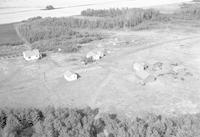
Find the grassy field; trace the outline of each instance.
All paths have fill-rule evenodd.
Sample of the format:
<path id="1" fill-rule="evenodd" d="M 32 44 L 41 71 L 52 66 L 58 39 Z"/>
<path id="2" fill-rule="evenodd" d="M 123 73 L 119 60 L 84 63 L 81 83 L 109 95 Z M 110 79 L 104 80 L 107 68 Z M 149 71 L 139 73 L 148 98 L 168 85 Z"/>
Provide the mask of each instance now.
<path id="1" fill-rule="evenodd" d="M 0 25 L 0 46 L 13 46 L 23 44 L 23 41 L 21 40 L 17 34 L 17 33 L 14 27 L 14 24 L 2 24 L 4 25 Z"/>

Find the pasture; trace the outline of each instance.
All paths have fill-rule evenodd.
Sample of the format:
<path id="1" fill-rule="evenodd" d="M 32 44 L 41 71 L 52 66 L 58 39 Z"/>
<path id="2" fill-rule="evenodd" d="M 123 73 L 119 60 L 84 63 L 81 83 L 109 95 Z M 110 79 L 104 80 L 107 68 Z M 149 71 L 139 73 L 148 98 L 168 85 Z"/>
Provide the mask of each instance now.
<path id="1" fill-rule="evenodd" d="M 23 44 L 23 42 L 18 35 L 15 29 L 14 24 L 2 24 L 4 25 L 0 25 L 0 46 L 14 46 Z"/>

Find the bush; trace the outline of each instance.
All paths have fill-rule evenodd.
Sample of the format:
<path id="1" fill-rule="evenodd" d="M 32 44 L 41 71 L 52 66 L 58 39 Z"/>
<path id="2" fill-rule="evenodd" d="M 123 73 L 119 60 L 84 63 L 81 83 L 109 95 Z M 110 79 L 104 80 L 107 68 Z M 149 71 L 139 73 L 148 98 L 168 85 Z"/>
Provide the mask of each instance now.
<path id="1" fill-rule="evenodd" d="M 47 5 L 45 9 L 47 10 L 51 10 L 56 9 L 51 5 Z"/>
<path id="2" fill-rule="evenodd" d="M 75 31 L 75 29 L 98 29 L 96 28 L 105 29 L 111 29 L 132 28 L 137 25 L 145 21 L 157 18 L 159 14 L 160 13 L 156 11 L 151 9 L 146 10 L 142 9 L 121 9 L 123 10 L 115 9 L 111 9 L 109 10 L 102 10 L 101 16 L 105 16 L 104 15 L 109 17 L 102 18 L 98 18 L 94 20 L 91 20 L 87 18 L 84 19 L 71 17 L 61 18 L 36 18 L 30 19 L 26 22 L 24 22 L 18 25 L 17 28 L 21 35 L 26 38 L 26 40 L 32 43 L 37 41 L 51 39 L 58 38 L 62 36 L 68 37 L 70 38 L 74 36 L 78 36 L 80 38 L 79 32 Z M 83 11 L 82 14 L 86 14 L 87 15 L 91 13 L 93 15 L 99 15 L 101 11 L 90 10 L 88 11 Z M 87 41 L 91 41 L 93 38 L 92 39 Z"/>
<path id="3" fill-rule="evenodd" d="M 98 113 L 98 109 L 92 109 L 88 108 L 82 109 L 78 109 L 60 108 L 56 109 L 52 107 L 47 108 L 42 110 L 34 109 L 13 109 L 1 110 L 0 117 L 1 126 L 0 129 L 5 136 L 14 136 L 39 137 L 43 136 L 48 137 L 63 137 L 67 136 L 76 137 L 103 137 L 107 136 L 112 137 L 187 137 L 189 136 L 194 137 L 198 137 L 200 134 L 199 127 L 200 129 L 200 114 L 192 115 L 186 115 L 175 117 L 166 117 L 159 115 L 149 114 L 145 116 L 141 117 L 137 117 L 133 119 L 118 117 L 118 114 L 110 114 L 104 113 L 101 117 L 97 119 L 95 118 Z"/>

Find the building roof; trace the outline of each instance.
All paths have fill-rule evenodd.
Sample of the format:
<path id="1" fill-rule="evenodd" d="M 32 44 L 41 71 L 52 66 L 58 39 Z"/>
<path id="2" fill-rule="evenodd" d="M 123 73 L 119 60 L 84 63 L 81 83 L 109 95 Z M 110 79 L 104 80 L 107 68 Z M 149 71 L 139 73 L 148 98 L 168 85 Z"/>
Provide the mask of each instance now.
<path id="1" fill-rule="evenodd" d="M 74 76 L 72 75 L 76 75 L 76 73 L 70 71 L 66 71 L 64 74 L 64 76 L 69 77 Z"/>
<path id="2" fill-rule="evenodd" d="M 24 50 L 23 55 L 27 57 L 35 56 L 39 56 L 39 54 L 40 54 L 38 49 L 33 49 L 35 50 L 31 50 L 25 51 Z"/>

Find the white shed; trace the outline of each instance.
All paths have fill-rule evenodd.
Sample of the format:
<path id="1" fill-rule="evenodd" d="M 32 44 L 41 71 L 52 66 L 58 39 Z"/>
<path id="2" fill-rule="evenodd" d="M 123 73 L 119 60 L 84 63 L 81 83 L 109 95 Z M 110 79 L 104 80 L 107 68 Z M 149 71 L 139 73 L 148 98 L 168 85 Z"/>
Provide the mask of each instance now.
<path id="1" fill-rule="evenodd" d="M 144 64 L 138 63 L 134 63 L 133 65 L 133 69 L 137 77 L 138 77 L 143 80 L 144 80 L 150 76 L 150 75 L 144 68 Z"/>
<path id="2" fill-rule="evenodd" d="M 86 58 L 92 58 L 94 60 L 98 60 L 102 58 L 105 54 L 104 51 L 98 50 L 94 50 L 89 52 L 88 52 L 86 56 Z"/>
<path id="3" fill-rule="evenodd" d="M 34 60 L 38 60 L 40 58 L 40 54 L 38 49 L 36 49 L 32 50 L 24 51 L 23 54 L 24 59 L 28 61 Z"/>
<path id="4" fill-rule="evenodd" d="M 70 71 L 66 71 L 64 74 L 64 78 L 68 81 L 74 81 L 78 79 L 78 74 L 75 73 Z"/>

